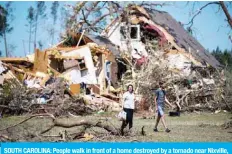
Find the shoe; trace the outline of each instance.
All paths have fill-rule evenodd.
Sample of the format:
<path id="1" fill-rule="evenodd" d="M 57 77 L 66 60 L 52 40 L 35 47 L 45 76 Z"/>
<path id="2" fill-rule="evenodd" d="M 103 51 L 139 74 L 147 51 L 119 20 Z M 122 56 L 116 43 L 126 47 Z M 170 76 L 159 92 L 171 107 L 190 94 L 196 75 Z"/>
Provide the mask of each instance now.
<path id="1" fill-rule="evenodd" d="M 169 133 L 171 130 L 167 128 L 166 128 L 165 132 Z"/>
<path id="2" fill-rule="evenodd" d="M 158 132 L 158 129 L 156 128 L 153 129 L 154 132 Z"/>

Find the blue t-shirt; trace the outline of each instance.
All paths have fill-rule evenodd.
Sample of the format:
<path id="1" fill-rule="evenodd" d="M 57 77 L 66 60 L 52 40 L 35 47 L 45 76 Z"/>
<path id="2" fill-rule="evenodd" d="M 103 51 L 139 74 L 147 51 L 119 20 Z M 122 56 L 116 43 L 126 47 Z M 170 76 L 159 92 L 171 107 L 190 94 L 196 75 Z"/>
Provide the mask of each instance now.
<path id="1" fill-rule="evenodd" d="M 156 90 L 155 93 L 157 98 L 156 99 L 158 106 L 164 107 L 162 106 L 164 106 L 165 98 L 165 91 L 160 89 Z"/>

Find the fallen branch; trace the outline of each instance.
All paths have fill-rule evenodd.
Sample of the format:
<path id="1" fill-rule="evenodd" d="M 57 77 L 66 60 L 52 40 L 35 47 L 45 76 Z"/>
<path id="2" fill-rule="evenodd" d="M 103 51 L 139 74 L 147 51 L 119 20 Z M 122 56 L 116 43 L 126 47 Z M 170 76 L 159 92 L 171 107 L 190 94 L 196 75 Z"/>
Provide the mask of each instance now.
<path id="1" fill-rule="evenodd" d="M 79 122 L 69 123 L 67 123 L 63 121 L 55 119 L 53 122 L 54 122 L 54 126 L 52 127 L 58 127 L 69 128 L 77 126 L 82 126 L 93 127 L 97 127 L 102 128 L 106 130 L 112 134 L 115 135 L 119 134 L 118 133 L 118 131 L 113 127 L 109 125 L 105 124 L 101 123 L 103 122 L 99 122 L 95 123 L 97 122 L 87 121 L 83 120 Z"/>
<path id="2" fill-rule="evenodd" d="M 223 95 L 221 95 L 222 100 L 224 101 L 227 107 L 228 107 L 231 112 L 232 112 L 232 110 L 227 101 Z"/>
<path id="3" fill-rule="evenodd" d="M 11 128 L 15 127 L 31 119 L 35 117 L 42 116 L 48 116 L 52 118 L 52 119 L 56 119 L 55 118 L 52 114 L 35 114 L 37 115 L 33 115 L 27 118 L 20 122 L 8 127 L 1 129 L 0 130 L 1 131 Z"/>
<path id="4" fill-rule="evenodd" d="M 0 105 L 0 108 L 12 109 L 11 108 L 5 105 Z"/>
<path id="5" fill-rule="evenodd" d="M 15 141 L 15 140 L 5 135 L 0 135 L 0 140 L 1 142 L 1 138 L 6 140 L 9 141 Z"/>

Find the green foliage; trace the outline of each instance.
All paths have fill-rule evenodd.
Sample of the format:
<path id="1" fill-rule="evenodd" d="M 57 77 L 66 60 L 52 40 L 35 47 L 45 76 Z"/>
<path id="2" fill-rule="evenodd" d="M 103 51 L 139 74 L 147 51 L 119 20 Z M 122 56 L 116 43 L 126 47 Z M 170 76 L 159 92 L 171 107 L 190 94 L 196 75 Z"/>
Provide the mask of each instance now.
<path id="1" fill-rule="evenodd" d="M 35 11 L 33 7 L 31 5 L 29 9 L 28 7 L 28 11 L 27 20 L 29 23 L 30 24 L 32 24 L 34 22 L 35 18 Z"/>
<path id="2" fill-rule="evenodd" d="M 42 50 L 43 48 L 43 44 L 41 40 L 39 42 L 38 40 L 39 49 Z"/>
<path id="3" fill-rule="evenodd" d="M 13 9 L 11 7 L 11 2 L 8 2 L 5 7 L 4 7 L 0 5 L 0 36 L 3 36 L 4 33 L 8 33 L 12 32 L 13 28 L 13 27 L 10 26 L 11 19 L 12 21 L 13 19 L 13 15 L 12 13 Z"/>
<path id="4" fill-rule="evenodd" d="M 45 14 L 46 8 L 46 6 L 44 1 L 37 1 L 36 4 L 36 9 L 37 9 L 36 13 L 36 17 L 37 19 L 40 15 L 41 18 L 45 18 L 46 16 L 46 12 Z"/>
<path id="5" fill-rule="evenodd" d="M 225 49 L 224 51 L 220 50 L 220 49 L 218 46 L 215 51 L 214 49 L 212 52 L 212 55 L 216 56 L 215 57 L 226 69 L 227 70 L 231 72 L 232 72 L 232 49 L 230 50 Z"/>
<path id="6" fill-rule="evenodd" d="M 36 13 L 34 8 L 31 6 L 28 8 L 28 11 L 27 18 L 26 18 L 29 24 L 30 28 L 30 34 L 31 32 L 31 28 L 33 28 L 35 23 L 35 13 Z M 26 26 L 28 26 L 27 24 Z"/>
<path id="7" fill-rule="evenodd" d="M 232 84 L 232 48 L 231 50 L 227 50 L 227 49 L 223 51 L 218 48 L 220 47 L 217 47 L 215 51 L 214 49 L 212 53 L 218 61 L 223 65 L 224 65 L 225 69 L 225 74 L 226 82 L 225 80 L 224 92 L 223 92 L 225 97 L 224 101 L 227 102 L 227 106 L 232 113 L 232 92 L 231 88 Z"/>
<path id="8" fill-rule="evenodd" d="M 13 27 L 9 24 L 13 21 L 14 17 L 13 14 L 13 10 L 11 6 L 12 2 L 7 2 L 4 7 L 1 4 L 0 7 L 0 38 L 1 36 L 4 40 L 4 43 L 6 56 L 8 56 L 9 52 L 7 48 L 8 48 L 7 40 L 6 35 L 6 34 L 11 32 L 13 31 Z"/>
<path id="9" fill-rule="evenodd" d="M 29 54 L 31 50 L 30 46 L 31 44 L 31 37 L 33 30 L 33 29 L 35 25 L 35 10 L 31 5 L 29 9 L 28 7 L 28 11 L 27 20 L 29 24 L 29 44 L 28 42 L 29 46 Z"/>
<path id="10" fill-rule="evenodd" d="M 55 24 L 57 20 L 57 10 L 59 6 L 59 2 L 58 1 L 54 1 L 52 4 L 51 9 L 51 13 L 53 20 L 53 24 Z"/>

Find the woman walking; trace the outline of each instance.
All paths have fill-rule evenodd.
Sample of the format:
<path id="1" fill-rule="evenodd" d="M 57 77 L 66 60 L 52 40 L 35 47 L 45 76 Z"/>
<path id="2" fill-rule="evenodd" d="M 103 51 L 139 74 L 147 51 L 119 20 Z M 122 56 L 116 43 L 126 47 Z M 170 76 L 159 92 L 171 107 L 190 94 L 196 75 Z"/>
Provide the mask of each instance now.
<path id="1" fill-rule="evenodd" d="M 133 114 L 135 106 L 135 97 L 133 91 L 134 93 L 133 88 L 133 86 L 132 85 L 128 85 L 127 90 L 128 91 L 123 94 L 123 101 L 121 102 L 123 102 L 122 106 L 123 104 L 123 109 L 126 113 L 126 120 L 123 120 L 121 128 L 121 134 L 124 135 L 124 132 L 123 131 L 129 123 L 129 128 L 130 132 L 131 132 L 133 125 Z"/>

